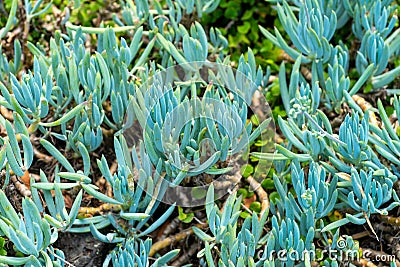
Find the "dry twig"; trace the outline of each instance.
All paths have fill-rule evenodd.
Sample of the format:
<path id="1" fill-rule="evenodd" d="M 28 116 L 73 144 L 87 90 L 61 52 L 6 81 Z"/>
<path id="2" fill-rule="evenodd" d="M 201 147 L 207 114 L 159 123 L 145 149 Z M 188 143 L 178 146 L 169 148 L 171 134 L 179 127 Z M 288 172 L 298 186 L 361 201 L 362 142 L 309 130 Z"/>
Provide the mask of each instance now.
<path id="1" fill-rule="evenodd" d="M 39 159 L 46 163 L 51 163 L 53 161 L 53 157 L 45 154 L 41 152 L 35 148 L 33 149 L 34 153 L 34 156 Z"/>
<path id="2" fill-rule="evenodd" d="M 121 205 L 105 203 L 97 207 L 80 207 L 79 210 L 78 214 L 81 216 L 90 215 L 97 215 L 102 214 L 106 212 L 111 212 L 109 211 L 117 212 L 121 210 Z"/>
<path id="3" fill-rule="evenodd" d="M 14 183 L 15 187 L 20 193 L 21 195 L 25 197 L 29 197 L 31 196 L 31 192 L 29 188 L 24 183 L 20 182 L 16 176 L 14 175 L 11 176 L 11 181 Z"/>
<path id="4" fill-rule="evenodd" d="M 0 106 L 0 112 L 3 117 L 9 121 L 12 122 L 14 119 L 11 111 L 10 111 L 6 108 L 4 106 Z"/>
<path id="5" fill-rule="evenodd" d="M 364 232 L 357 233 L 353 235 L 352 236 L 353 240 L 357 240 L 361 238 L 363 238 L 369 236 L 370 236 L 370 232 L 368 231 L 362 231 Z"/>
<path id="6" fill-rule="evenodd" d="M 173 236 L 164 239 L 155 243 L 151 248 L 148 256 L 152 256 L 157 252 L 171 245 L 184 239 L 193 234 L 193 228 L 189 228 Z M 196 224 L 195 226 L 201 229 L 204 229 L 208 227 L 208 224 Z"/>
<path id="7" fill-rule="evenodd" d="M 163 229 L 162 234 L 159 238 L 160 240 L 167 238 L 167 236 L 177 229 L 180 223 L 179 217 L 177 217 L 170 221 L 170 223 Z"/>
<path id="8" fill-rule="evenodd" d="M 379 127 L 379 124 L 375 114 L 372 110 L 372 105 L 366 101 L 363 97 L 357 95 L 353 95 L 352 97 L 355 102 L 359 105 L 364 112 L 368 110 L 370 111 L 369 118 L 369 122 L 374 125 L 378 127 Z"/>
<path id="9" fill-rule="evenodd" d="M 250 184 L 250 188 L 255 191 L 259 198 L 261 202 L 261 209 L 260 216 L 269 209 L 270 206 L 269 199 L 268 195 L 262 187 L 260 183 L 257 181 L 251 176 L 250 176 L 246 179 L 249 184 Z"/>

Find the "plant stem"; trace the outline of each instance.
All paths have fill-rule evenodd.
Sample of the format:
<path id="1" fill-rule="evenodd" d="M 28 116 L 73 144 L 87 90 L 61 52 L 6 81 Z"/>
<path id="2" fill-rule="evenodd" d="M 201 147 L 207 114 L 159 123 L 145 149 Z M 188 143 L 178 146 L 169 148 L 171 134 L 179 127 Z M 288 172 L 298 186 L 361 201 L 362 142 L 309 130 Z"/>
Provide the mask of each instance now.
<path id="1" fill-rule="evenodd" d="M 260 183 L 257 181 L 251 176 L 249 176 L 246 180 L 250 185 L 251 189 L 255 191 L 257 194 L 261 202 L 261 206 L 260 217 L 265 213 L 263 212 L 268 212 L 269 208 L 270 208 L 270 204 L 268 195 L 264 190 Z"/>
<path id="2" fill-rule="evenodd" d="M 157 252 L 171 245 L 184 239 L 193 234 L 193 228 L 189 228 L 175 235 L 159 241 L 152 245 L 149 254 L 150 257 L 154 255 Z M 208 227 L 208 224 L 196 224 L 195 226 L 201 229 L 204 229 Z"/>

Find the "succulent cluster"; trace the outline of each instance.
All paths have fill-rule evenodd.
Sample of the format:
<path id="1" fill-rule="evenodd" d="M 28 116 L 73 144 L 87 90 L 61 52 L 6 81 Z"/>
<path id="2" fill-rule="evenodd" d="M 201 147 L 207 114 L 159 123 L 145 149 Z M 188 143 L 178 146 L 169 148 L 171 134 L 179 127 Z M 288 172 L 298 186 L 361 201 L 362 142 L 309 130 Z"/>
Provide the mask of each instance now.
<path id="1" fill-rule="evenodd" d="M 400 38 L 396 13 L 397 5 L 389 0 L 313 0 L 273 1 L 284 33 L 260 25 L 260 32 L 290 59 L 282 63 L 276 75 L 271 75 L 271 70 L 258 65 L 251 49 L 239 58 L 234 72 L 227 49 L 229 43 L 218 28 L 207 28 L 194 20 L 187 26 L 190 16 L 201 18 L 203 13 L 212 13 L 218 7 L 219 1 L 156 1 L 121 1 L 120 13 L 112 16 L 114 26 L 84 27 L 65 22 L 65 31 L 57 30 L 46 48 L 39 44 L 14 42 L 12 59 L 0 49 L 0 104 L 3 111 L 0 116 L 0 166 L 2 173 L 0 196 L 0 233 L 15 249 L 8 256 L 0 256 L 0 264 L 14 266 L 68 266 L 64 252 L 53 247 L 59 232 L 90 233 L 101 242 L 116 244 L 102 266 L 165 266 L 179 254 L 179 249 L 153 257 L 150 252 L 153 242 L 150 235 L 164 224 L 179 206 L 205 205 L 208 229 L 196 227 L 191 228 L 204 246 L 197 254 L 201 266 L 294 266 L 301 263 L 308 267 L 316 260 L 317 242 L 344 251 L 359 251 L 358 241 L 339 233 L 340 228 L 348 224 L 367 225 L 375 235 L 370 222 L 372 216 L 385 216 L 400 204 L 394 185 L 400 176 L 400 140 L 398 128 L 399 98 L 395 95 L 391 101 L 379 100 L 376 108 L 361 104 L 359 92 L 378 93 L 393 84 L 400 72 L 400 66 L 394 67 L 393 58 L 400 53 Z M 250 216 L 242 219 L 243 198 L 236 192 L 241 181 L 231 177 L 248 159 L 258 163 L 257 171 L 269 176 L 269 163 L 273 162 L 272 180 L 276 195 L 259 213 L 250 211 Z M 269 139 L 274 128 L 267 105 L 261 101 L 274 83 L 278 83 L 286 117 L 278 117 L 277 124 L 281 138 Z M 30 187 L 19 212 L 7 199 L 6 189 L 13 179 L 25 180 Z M 25 0 L 26 24 L 49 10 L 53 4 Z M 81 213 L 85 196 L 95 200 L 107 211 L 86 218 Z M 19 22 L 15 18 L 18 1 L 13 0 L 6 26 L 0 30 L 1 41 Z M 334 36 L 348 25 L 352 42 L 359 45 L 350 52 L 345 41 L 336 41 Z M 47 156 L 57 161 L 54 168 L 37 167 L 36 160 Z M 323 258 L 318 261 L 325 266 L 338 266 L 343 258 Z M 33 57 L 31 67 L 26 68 L 22 51 L 25 47 Z M 230 195 L 221 207 L 216 204 L 221 192 Z M 103 178 L 110 189 L 105 193 L 96 181 Z M 329 219 L 334 210 L 342 212 L 343 217 L 336 220 Z M 75 200 L 66 204 L 64 194 L 67 190 Z M 341 125 L 332 125 L 333 117 L 343 118 Z M 276 141 L 273 152 L 268 150 L 266 143 Z M 384 105 L 393 105 L 390 115 Z M 278 251 L 285 251 L 285 261 L 281 256 Z M 210 186 L 207 176 L 215 180 Z M 347 246 L 337 246 L 343 240 Z"/>
<path id="2" fill-rule="evenodd" d="M 370 87 L 374 90 L 381 90 L 396 78 L 397 68 L 387 71 L 390 58 L 397 52 L 398 31 L 394 31 L 394 26 L 397 22 L 396 5 L 388 1 L 292 1 L 282 1 L 276 4 L 283 27 L 294 45 L 290 47 L 276 28 L 275 35 L 261 27 L 263 34 L 292 57 L 295 61 L 291 73 L 289 86 L 287 86 L 285 66 L 282 64 L 279 77 L 283 102 L 288 115 L 287 119 L 279 118 L 278 123 L 281 130 L 288 142 L 276 146 L 278 153 L 293 161 L 290 166 L 292 185 L 298 200 L 293 195 L 287 182 L 276 176 L 274 180 L 280 197 L 276 208 L 271 204 L 271 212 L 275 215 L 273 223 L 277 229 L 289 225 L 296 225 L 292 231 L 311 244 L 295 244 L 298 239 L 290 237 L 291 243 L 286 243 L 282 249 L 302 251 L 305 247 L 311 249 L 313 239 L 347 223 L 367 224 L 371 215 L 375 213 L 386 215 L 390 210 L 399 205 L 399 199 L 392 185 L 398 180 L 395 164 L 396 154 L 388 146 L 395 147 L 393 138 L 398 138 L 379 99 L 378 103 L 381 126 L 372 108 L 361 105 L 360 98 L 356 95 L 362 87 Z M 353 35 L 361 42 L 355 58 L 355 66 L 360 76 L 353 84 L 349 76 L 350 54 L 348 49 L 341 41 L 335 46 L 331 40 L 334 33 L 351 21 Z M 343 115 L 343 102 L 351 108 L 351 113 L 347 114 L 336 133 L 324 110 Z M 327 225 L 321 219 L 334 209 L 349 209 L 344 218 Z M 310 162 L 307 178 L 307 183 L 298 162 Z M 271 156 L 263 153 L 255 153 L 255 156 L 262 158 Z M 329 183 L 325 182 L 326 172 L 331 176 Z M 389 167 L 383 157 L 390 161 Z"/>

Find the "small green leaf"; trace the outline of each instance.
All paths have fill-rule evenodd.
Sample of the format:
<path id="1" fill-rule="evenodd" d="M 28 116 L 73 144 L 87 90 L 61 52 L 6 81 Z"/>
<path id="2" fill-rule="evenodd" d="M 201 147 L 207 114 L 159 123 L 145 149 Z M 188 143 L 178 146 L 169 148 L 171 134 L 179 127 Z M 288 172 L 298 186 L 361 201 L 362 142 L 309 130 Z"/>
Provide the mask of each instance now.
<path id="1" fill-rule="evenodd" d="M 241 172 L 243 177 L 246 178 L 253 174 L 254 172 L 254 167 L 252 165 L 248 164 L 245 165 L 241 167 Z"/>
<path id="2" fill-rule="evenodd" d="M 180 220 L 185 223 L 189 223 L 193 220 L 194 216 L 194 213 L 193 212 L 187 213 L 187 214 L 183 212 L 183 208 L 179 206 L 178 207 L 179 217 L 178 215 L 179 220 Z"/>
<path id="3" fill-rule="evenodd" d="M 266 178 L 266 180 L 265 178 L 261 184 L 264 189 L 269 190 L 274 189 L 275 187 L 273 180 L 270 178 Z"/>
<path id="4" fill-rule="evenodd" d="M 269 197 L 270 201 L 274 203 L 275 205 L 278 199 L 279 200 L 280 198 L 278 192 L 275 191 L 273 192 L 270 194 L 269 193 Z"/>
<path id="5" fill-rule="evenodd" d="M 242 188 L 238 189 L 238 193 L 237 191 L 238 196 L 242 195 L 242 199 L 243 199 L 247 198 L 248 192 L 245 188 Z"/>
<path id="6" fill-rule="evenodd" d="M 251 25 L 247 20 L 243 25 L 237 27 L 238 32 L 242 34 L 244 34 L 248 33 L 249 29 L 250 31 Z"/>
<path id="7" fill-rule="evenodd" d="M 253 202 L 250 204 L 250 210 L 251 210 L 258 213 L 259 212 L 261 211 L 261 203 L 257 201 Z"/>
<path id="8" fill-rule="evenodd" d="M 240 213 L 240 217 L 244 219 L 248 218 L 246 217 L 251 217 L 251 214 L 245 211 L 244 211 Z"/>
<path id="9" fill-rule="evenodd" d="M 7 251 L 4 249 L 0 249 L 0 256 L 6 256 L 7 255 Z"/>

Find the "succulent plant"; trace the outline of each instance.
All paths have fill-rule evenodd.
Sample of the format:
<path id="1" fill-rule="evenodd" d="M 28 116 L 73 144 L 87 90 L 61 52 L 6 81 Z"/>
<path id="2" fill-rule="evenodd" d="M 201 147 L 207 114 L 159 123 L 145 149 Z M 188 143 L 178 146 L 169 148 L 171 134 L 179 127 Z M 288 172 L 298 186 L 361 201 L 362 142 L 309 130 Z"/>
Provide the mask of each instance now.
<path id="1" fill-rule="evenodd" d="M 64 255 L 62 251 L 53 249 L 51 245 L 57 240 L 58 234 L 57 228 L 52 230 L 50 224 L 43 218 L 41 216 L 38 209 L 32 200 L 28 198 L 23 199 L 22 203 L 23 209 L 23 216 L 15 211 L 5 194 L 4 191 L 0 191 L 1 205 L 0 211 L 2 216 L 0 223 L 1 236 L 7 237 L 12 242 L 16 249 L 25 256 L 19 257 L 0 256 L 0 263 L 15 266 L 42 266 L 46 265 L 55 266 L 64 266 Z"/>
<path id="2" fill-rule="evenodd" d="M 0 47 L 0 129 L 0 164 L 2 177 L 0 195 L 0 236 L 15 247 L 12 255 L 0 256 L 0 264 L 20 266 L 67 266 L 64 252 L 53 247 L 59 232 L 90 233 L 101 242 L 116 244 L 106 259 L 103 266 L 167 266 L 180 252 L 176 250 L 149 257 L 153 241 L 150 235 L 165 224 L 174 212 L 183 192 L 188 204 L 204 206 L 209 230 L 191 227 L 203 246 L 197 255 L 202 266 L 293 266 L 303 263 L 310 267 L 319 244 L 344 251 L 359 252 L 359 244 L 349 236 L 341 235 L 340 228 L 347 224 L 370 224 L 371 216 L 387 216 L 400 202 L 394 186 L 400 176 L 398 120 L 400 109 L 398 91 L 389 89 L 400 72 L 394 57 L 400 53 L 400 35 L 396 29 L 398 5 L 390 0 L 368 1 L 307 0 L 273 1 L 281 25 L 272 31 L 260 25 L 261 34 L 286 58 L 277 69 L 259 64 L 251 47 L 237 62 L 232 62 L 228 53 L 229 42 L 221 29 L 202 24 L 200 19 L 204 13 L 213 13 L 220 1 L 152 1 L 121 1 L 120 13 L 112 16 L 112 24 L 101 23 L 99 27 L 83 27 L 65 21 L 65 31 L 56 31 L 46 46 L 26 41 L 13 41 L 13 58 Z M 260 213 L 247 208 L 234 186 L 264 175 L 269 179 L 270 205 Z M 264 97 L 273 86 L 278 86 L 285 115 L 277 116 L 279 136 L 274 136 L 274 123 Z M 31 194 L 24 197 L 19 213 L 4 193 L 12 180 L 25 180 Z M 25 0 L 23 4 L 25 14 L 24 29 L 49 11 L 53 3 Z M 110 209 L 85 218 L 79 211 L 88 196 Z M 15 26 L 18 0 L 11 1 L 9 16 L 0 32 L 2 41 Z M 386 92 L 390 97 L 377 100 L 377 110 L 359 96 L 362 91 L 366 94 Z M 44 152 L 56 165 L 51 170 L 35 164 Z M 339 266 L 345 259 L 323 259 L 319 262 L 325 266 Z M 335 41 L 334 34 L 343 32 L 351 35 L 350 40 Z M 68 206 L 62 194 L 69 189 L 73 201 Z M 95 184 L 101 178 L 109 187 L 108 193 Z M 216 205 L 221 193 L 229 195 L 223 205 Z M 330 219 L 333 211 L 342 211 L 344 218 Z M 239 165 L 251 166 L 251 171 L 241 174 Z M 205 194 L 195 199 L 193 185 Z M 32 56 L 32 67 L 23 56 L 29 51 Z M 235 180 L 224 183 L 231 173 L 235 172 Z M 264 182 L 255 180 L 260 186 L 254 189 L 258 195 Z M 266 162 L 273 163 L 274 170 L 270 173 Z M 286 251 L 283 259 L 276 251 Z M 249 216 L 240 216 L 245 208 Z M 288 253 L 304 256 L 291 258 Z M 271 142 L 275 149 L 267 150 Z M 341 240 L 347 245 L 338 247 Z"/>

